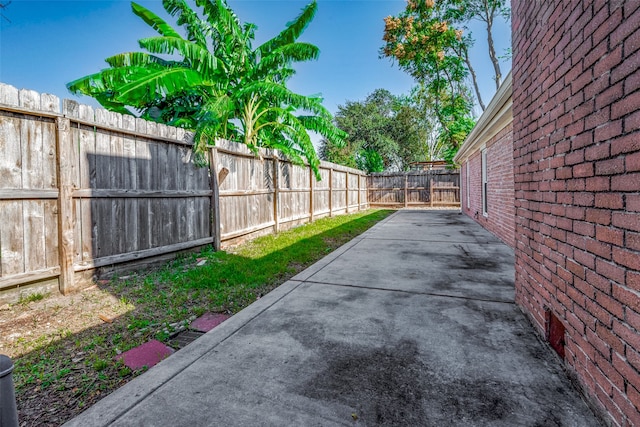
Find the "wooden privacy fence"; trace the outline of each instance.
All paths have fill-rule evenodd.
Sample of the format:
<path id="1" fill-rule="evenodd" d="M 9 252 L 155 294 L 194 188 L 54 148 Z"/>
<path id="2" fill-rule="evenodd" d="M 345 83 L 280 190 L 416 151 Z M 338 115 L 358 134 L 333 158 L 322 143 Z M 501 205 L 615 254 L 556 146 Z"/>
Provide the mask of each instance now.
<path id="1" fill-rule="evenodd" d="M 345 213 L 368 207 L 365 175 L 360 171 L 326 163 L 321 164 L 322 181 L 316 181 L 307 166 L 294 165 L 273 150 L 260 150 L 258 158 L 243 145 L 222 141 L 210 153 L 210 168 L 197 168 L 191 160 L 191 142 L 184 130 L 90 107 L 66 100 L 61 103 L 55 96 L 15 88 L 0 83 L 0 279 L 0 301 L 14 299 L 17 292 L 27 285 L 34 290 L 57 288 L 65 294 L 88 284 L 97 272 L 107 272 L 169 256 L 177 252 L 213 243 L 217 247 L 254 235 L 275 231 L 324 216 Z"/>
<path id="2" fill-rule="evenodd" d="M 220 215 L 219 222 L 220 238 L 222 242 L 235 242 L 261 234 L 275 232 L 323 217 L 352 212 L 368 207 L 366 185 L 366 175 L 361 171 L 322 161 L 319 168 L 321 180 L 317 181 L 311 169 L 293 164 L 276 151 L 261 149 L 258 157 L 245 145 L 219 140 L 216 147 L 211 150 L 211 164 L 215 166 L 216 173 L 211 175 L 217 180 L 219 211 Z"/>
<path id="3" fill-rule="evenodd" d="M 428 170 L 424 171 L 398 172 L 375 173 L 367 177 L 368 196 L 370 206 L 389 206 L 398 207 L 421 206 L 460 206 L 460 175 L 458 170 Z"/>

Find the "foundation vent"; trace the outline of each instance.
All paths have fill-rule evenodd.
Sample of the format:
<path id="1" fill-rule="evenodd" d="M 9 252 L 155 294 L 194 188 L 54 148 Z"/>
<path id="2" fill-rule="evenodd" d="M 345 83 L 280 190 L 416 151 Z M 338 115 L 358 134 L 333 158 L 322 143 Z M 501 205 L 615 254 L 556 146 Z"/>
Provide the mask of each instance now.
<path id="1" fill-rule="evenodd" d="M 547 336 L 547 340 L 551 346 L 563 360 L 565 356 L 565 326 L 551 310 L 546 311 Z"/>

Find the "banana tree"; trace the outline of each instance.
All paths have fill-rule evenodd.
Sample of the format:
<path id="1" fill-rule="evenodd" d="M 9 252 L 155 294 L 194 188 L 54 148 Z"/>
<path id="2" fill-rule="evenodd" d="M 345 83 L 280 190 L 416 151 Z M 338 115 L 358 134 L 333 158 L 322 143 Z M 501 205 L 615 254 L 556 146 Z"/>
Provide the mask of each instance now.
<path id="1" fill-rule="evenodd" d="M 70 92 L 92 96 L 108 109 L 194 130 L 194 150 L 201 156 L 217 137 L 245 143 L 255 151 L 258 147 L 278 148 L 297 161 L 307 160 L 317 175 L 318 158 L 307 131 L 314 131 L 339 145 L 343 144 L 346 134 L 333 125 L 331 114 L 324 108 L 320 97 L 296 94 L 286 87 L 286 82 L 294 74 L 293 63 L 318 59 L 319 50 L 315 45 L 296 41 L 316 14 L 317 4 L 314 0 L 275 37 L 254 49 L 255 25 L 250 23 L 242 24 L 224 0 L 196 0 L 196 5 L 202 9 L 200 16 L 182 0 L 163 0 L 165 11 L 177 19 L 177 24 L 182 27 L 184 36 L 153 12 L 133 2 L 132 11 L 157 32 L 158 36 L 141 39 L 138 44 L 146 51 L 124 53 L 105 59 L 110 67 L 67 84 Z"/>

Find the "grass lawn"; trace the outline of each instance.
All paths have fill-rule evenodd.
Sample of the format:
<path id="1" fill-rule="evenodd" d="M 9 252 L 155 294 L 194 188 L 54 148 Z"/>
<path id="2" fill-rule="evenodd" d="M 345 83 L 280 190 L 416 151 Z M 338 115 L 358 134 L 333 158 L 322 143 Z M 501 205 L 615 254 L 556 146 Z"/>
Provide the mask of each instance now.
<path id="1" fill-rule="evenodd" d="M 70 297 L 29 298 L 0 313 L 0 322 L 5 330 L 12 332 L 13 338 L 0 340 L 0 351 L 13 357 L 16 366 L 14 373 L 20 421 L 27 425 L 58 425 L 73 417 L 108 393 L 119 387 L 143 371 L 132 371 L 113 359 L 118 354 L 152 339 L 168 342 L 172 334 L 171 324 L 186 323 L 206 312 L 234 314 L 337 248 L 388 216 L 392 210 L 370 210 L 354 214 L 322 219 L 279 234 L 263 237 L 226 251 L 215 252 L 210 249 L 180 258 L 157 270 L 114 279 Z"/>

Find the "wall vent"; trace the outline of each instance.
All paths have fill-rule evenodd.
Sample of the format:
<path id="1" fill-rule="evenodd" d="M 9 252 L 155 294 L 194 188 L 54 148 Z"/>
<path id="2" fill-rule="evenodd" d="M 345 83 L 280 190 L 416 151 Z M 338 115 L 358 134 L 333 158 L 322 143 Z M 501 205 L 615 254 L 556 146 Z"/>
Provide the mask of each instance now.
<path id="1" fill-rule="evenodd" d="M 565 356 L 565 326 L 551 310 L 547 309 L 546 314 L 546 329 L 547 340 L 551 346 L 563 360 Z"/>

